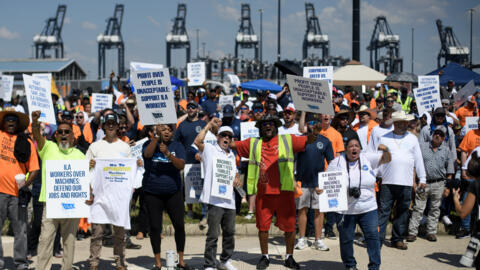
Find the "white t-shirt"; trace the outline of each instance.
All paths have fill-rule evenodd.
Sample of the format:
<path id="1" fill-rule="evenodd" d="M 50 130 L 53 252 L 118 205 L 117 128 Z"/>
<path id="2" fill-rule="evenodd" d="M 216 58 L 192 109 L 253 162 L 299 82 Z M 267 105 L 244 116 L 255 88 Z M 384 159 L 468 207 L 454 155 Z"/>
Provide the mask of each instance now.
<path id="1" fill-rule="evenodd" d="M 402 135 L 397 135 L 392 132 L 386 134 L 380 138 L 380 144 L 387 146 L 391 154 L 392 158 L 391 162 L 381 165 L 380 170 L 382 177 L 383 177 L 382 184 L 387 184 L 405 186 L 413 186 L 413 169 L 416 169 L 417 176 L 420 180 L 420 183 L 426 183 L 426 174 L 423 159 L 418 140 L 416 136 L 408 132 Z"/>
<path id="2" fill-rule="evenodd" d="M 366 125 L 360 125 L 360 127 L 357 131 L 357 134 L 360 140 L 361 145 L 362 147 L 362 151 L 365 152 L 367 151 L 368 133 L 368 124 L 364 124 Z"/>
<path id="3" fill-rule="evenodd" d="M 287 128 L 284 126 L 279 127 L 278 130 L 278 135 L 290 134 L 299 136 L 303 135 L 303 134 L 299 132 L 299 130 L 298 123 L 295 123 L 292 127 L 288 128 Z"/>
<path id="4" fill-rule="evenodd" d="M 380 143 L 380 138 L 387 133 L 391 131 L 393 131 L 393 125 L 391 125 L 391 126 L 387 128 L 383 128 L 380 126 L 376 126 L 372 129 L 369 144 L 368 142 L 367 151 L 370 152 L 376 152 L 378 151 L 378 147 Z"/>
<path id="5" fill-rule="evenodd" d="M 205 142 L 204 146 L 204 150 L 202 153 L 202 164 L 205 173 L 203 189 L 199 199 L 201 202 L 217 206 L 218 207 L 229 209 L 235 209 L 235 195 L 233 190 L 232 193 L 232 200 L 228 200 L 211 196 L 211 190 L 213 178 L 213 169 L 214 158 L 217 157 L 217 158 L 230 159 L 234 165 L 235 163 L 235 156 L 232 150 L 228 153 L 227 153 L 217 145 L 213 145 Z"/>
<path id="6" fill-rule="evenodd" d="M 478 153 L 476 154 L 480 156 L 480 146 L 477 146 L 470 154 L 462 167 L 462 170 L 466 170 L 468 169 L 468 165 L 471 159 L 473 153 Z"/>
<path id="7" fill-rule="evenodd" d="M 14 105 L 14 110 L 17 112 L 25 113 L 24 107 L 19 104 L 18 103 L 15 107 Z"/>

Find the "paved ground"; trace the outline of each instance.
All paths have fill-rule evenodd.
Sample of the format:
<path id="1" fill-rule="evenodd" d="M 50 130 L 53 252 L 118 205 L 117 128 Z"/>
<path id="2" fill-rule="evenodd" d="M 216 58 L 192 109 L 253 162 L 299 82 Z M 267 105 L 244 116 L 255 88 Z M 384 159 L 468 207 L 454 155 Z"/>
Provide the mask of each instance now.
<path id="1" fill-rule="evenodd" d="M 462 266 L 458 262 L 466 247 L 469 239 L 458 240 L 451 236 L 439 236 L 438 243 L 433 243 L 420 239 L 413 243 L 409 243 L 408 251 L 402 251 L 387 247 L 382 248 L 382 269 L 393 269 L 397 270 L 404 269 L 433 269 L 437 270 L 446 269 L 454 269 Z M 295 251 L 294 256 L 304 269 L 344 269 L 340 257 L 338 240 L 325 240 L 326 244 L 330 247 L 330 251 L 326 252 L 314 250 L 309 248 L 299 251 Z M 254 269 L 259 256 L 258 240 L 254 237 L 236 237 L 236 251 L 233 258 L 234 262 L 238 269 Z M 140 240 L 132 239 L 143 246 L 141 250 L 127 250 L 127 261 L 130 270 L 135 269 L 150 269 L 154 263 L 149 239 Z M 201 236 L 188 236 L 186 244 L 187 263 L 197 269 L 203 269 L 203 256 L 205 237 Z M 283 261 L 282 257 L 285 251 L 282 237 L 273 237 L 270 242 L 269 248 L 272 259 L 269 269 L 285 269 L 282 265 Z M 75 263 L 76 269 L 88 269 L 87 259 L 89 255 L 89 239 L 76 242 Z M 13 237 L 2 237 L 3 245 L 7 263 L 6 269 L 14 269 L 12 257 L 13 247 Z M 368 260 L 366 249 L 355 245 L 355 252 L 359 269 L 367 269 Z M 99 269 L 113 269 L 113 253 L 112 248 L 104 248 L 102 251 L 103 259 Z M 166 250 L 175 249 L 173 236 L 166 236 L 162 244 L 162 258 Z M 53 269 L 60 269 L 61 259 L 54 259 Z M 30 267 L 35 267 L 35 258 Z"/>

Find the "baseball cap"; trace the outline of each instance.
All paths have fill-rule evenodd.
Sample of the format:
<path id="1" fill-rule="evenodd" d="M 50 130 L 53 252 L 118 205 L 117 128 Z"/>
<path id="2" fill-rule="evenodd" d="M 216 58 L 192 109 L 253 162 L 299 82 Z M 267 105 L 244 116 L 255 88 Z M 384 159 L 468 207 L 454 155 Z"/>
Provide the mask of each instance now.
<path id="1" fill-rule="evenodd" d="M 259 109 L 264 109 L 264 105 L 263 107 L 262 103 L 258 102 L 255 102 L 252 106 L 252 110 Z"/>
<path id="2" fill-rule="evenodd" d="M 204 88 L 200 88 L 196 91 L 201 92 L 206 92 L 206 90 Z"/>
<path id="3" fill-rule="evenodd" d="M 66 110 L 67 111 L 63 111 L 62 115 L 62 119 L 73 119 L 73 115 L 70 111 Z"/>
<path id="4" fill-rule="evenodd" d="M 446 113 L 445 109 L 442 107 L 437 107 L 434 111 L 433 115 L 434 113 L 434 115 L 441 114 L 445 115 Z"/>
<path id="5" fill-rule="evenodd" d="M 342 90 L 338 90 L 337 92 L 337 96 L 342 96 L 343 98 L 344 94 Z"/>
<path id="6" fill-rule="evenodd" d="M 104 116 L 104 123 L 107 123 L 109 121 L 113 121 L 118 124 L 119 122 L 117 115 L 113 113 L 110 113 Z"/>
<path id="7" fill-rule="evenodd" d="M 224 132 L 228 132 L 232 134 L 233 135 L 234 133 L 231 127 L 229 126 L 223 126 L 219 128 L 218 133 L 219 134 Z"/>
<path id="8" fill-rule="evenodd" d="M 441 125 L 437 125 L 433 133 L 442 132 L 444 136 L 446 134 L 447 130 L 445 126 Z"/>
<path id="9" fill-rule="evenodd" d="M 473 95 L 469 95 L 471 96 L 468 96 L 467 101 L 471 103 L 475 103 L 476 101 L 475 97 Z"/>
<path id="10" fill-rule="evenodd" d="M 194 100 L 190 100 L 187 104 L 188 105 L 186 106 L 191 105 L 195 106 L 196 109 L 198 106 L 198 105 Z"/>
<path id="11" fill-rule="evenodd" d="M 287 111 L 295 112 L 295 108 L 293 103 L 289 103 L 285 108 L 284 110 Z"/>
<path id="12" fill-rule="evenodd" d="M 245 95 L 249 95 L 249 91 L 247 90 L 243 90 L 243 94 Z"/>
<path id="13" fill-rule="evenodd" d="M 234 109 L 232 105 L 228 104 L 224 106 L 223 111 L 223 117 L 233 117 L 234 113 Z"/>

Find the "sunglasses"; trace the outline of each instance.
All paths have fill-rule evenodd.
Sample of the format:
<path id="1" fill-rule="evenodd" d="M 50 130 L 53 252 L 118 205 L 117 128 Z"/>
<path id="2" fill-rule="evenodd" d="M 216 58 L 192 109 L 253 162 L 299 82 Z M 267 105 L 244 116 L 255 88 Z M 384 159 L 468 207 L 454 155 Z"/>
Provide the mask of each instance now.
<path id="1" fill-rule="evenodd" d="M 370 114 L 365 112 L 361 112 L 357 114 L 360 116 L 363 116 L 368 115 Z"/>
<path id="2" fill-rule="evenodd" d="M 341 116 L 340 115 L 339 120 L 344 121 L 349 120 L 349 117 L 347 116 Z"/>
<path id="3" fill-rule="evenodd" d="M 55 132 L 57 132 L 57 134 L 62 135 L 68 135 L 72 132 L 70 130 L 66 129 L 59 129 Z"/>
<path id="4" fill-rule="evenodd" d="M 125 130 L 129 129 L 125 126 L 119 127 L 120 130 L 124 130 L 125 128 Z"/>
<path id="5" fill-rule="evenodd" d="M 386 100 L 387 103 L 393 103 L 395 101 L 391 100 Z"/>
<path id="6" fill-rule="evenodd" d="M 249 110 L 247 109 L 249 108 L 243 107 L 239 109 L 243 111 L 244 110 Z"/>
<path id="7" fill-rule="evenodd" d="M 260 113 L 264 111 L 263 109 L 254 109 L 253 112 L 255 113 L 259 113 L 260 111 Z"/>
<path id="8" fill-rule="evenodd" d="M 4 121 L 7 122 L 15 122 L 19 119 L 18 118 L 17 116 L 9 115 L 10 116 L 5 116 Z"/>
<path id="9" fill-rule="evenodd" d="M 310 121 L 306 123 L 309 125 L 315 125 L 319 122 L 315 121 Z"/>
<path id="10" fill-rule="evenodd" d="M 196 109 L 197 107 L 198 106 L 192 105 L 187 105 L 187 109 Z"/>
<path id="11" fill-rule="evenodd" d="M 273 126 L 275 125 L 274 122 L 268 121 L 270 122 L 264 122 L 262 123 L 262 127 Z"/>
<path id="12" fill-rule="evenodd" d="M 80 119 L 85 118 L 81 115 L 75 117 L 78 119 Z"/>
<path id="13" fill-rule="evenodd" d="M 70 116 L 62 116 L 62 119 L 65 120 L 71 120 L 74 119 Z"/>
<path id="14" fill-rule="evenodd" d="M 230 139 L 234 138 L 232 137 L 234 136 L 228 133 L 220 133 L 219 136 L 222 137 L 226 137 Z"/>

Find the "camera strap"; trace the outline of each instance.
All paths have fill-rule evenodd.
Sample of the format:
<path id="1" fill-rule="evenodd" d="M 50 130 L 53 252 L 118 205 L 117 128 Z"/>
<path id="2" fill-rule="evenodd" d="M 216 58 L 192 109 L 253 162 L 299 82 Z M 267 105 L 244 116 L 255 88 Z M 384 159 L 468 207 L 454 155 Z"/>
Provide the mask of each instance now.
<path id="1" fill-rule="evenodd" d="M 358 160 L 359 175 L 360 179 L 358 189 L 359 187 L 359 191 L 361 188 L 362 178 L 361 165 L 361 161 L 360 156 Z M 346 166 L 348 175 L 349 186 L 348 184 L 348 189 L 350 189 L 350 181 L 349 162 L 346 157 L 345 155 Z"/>

